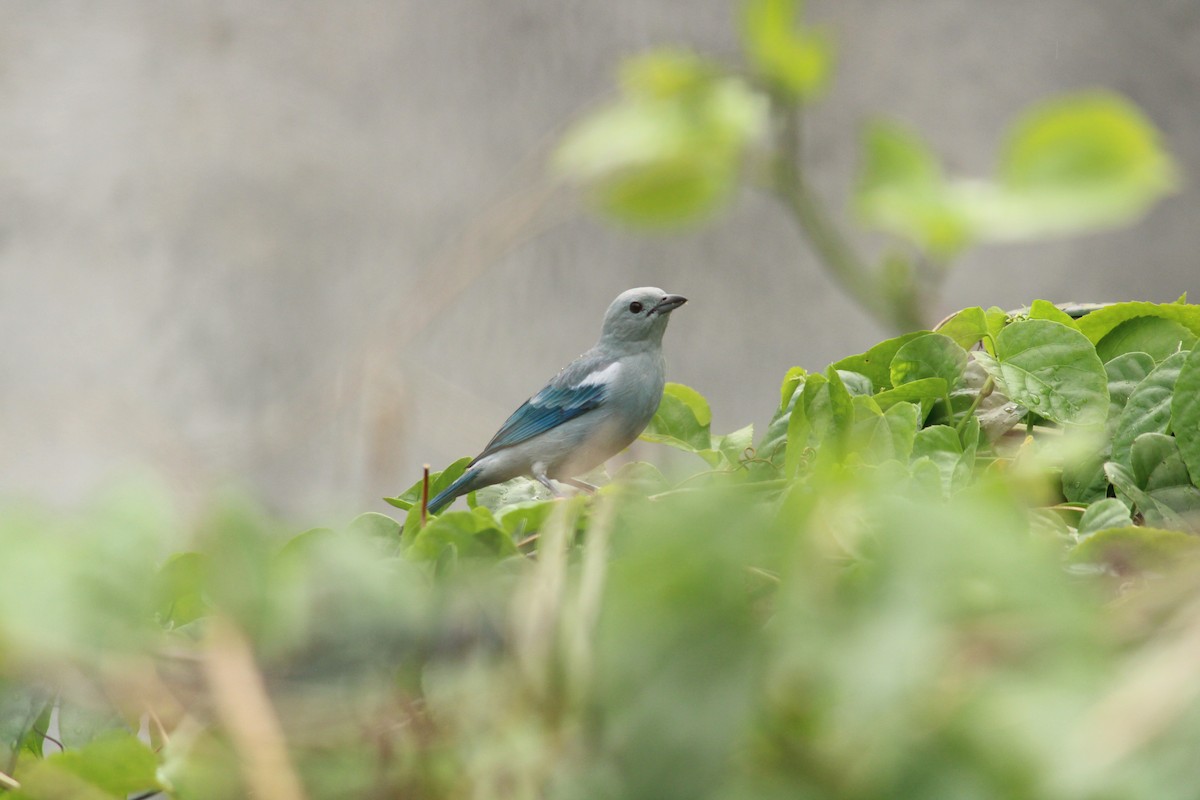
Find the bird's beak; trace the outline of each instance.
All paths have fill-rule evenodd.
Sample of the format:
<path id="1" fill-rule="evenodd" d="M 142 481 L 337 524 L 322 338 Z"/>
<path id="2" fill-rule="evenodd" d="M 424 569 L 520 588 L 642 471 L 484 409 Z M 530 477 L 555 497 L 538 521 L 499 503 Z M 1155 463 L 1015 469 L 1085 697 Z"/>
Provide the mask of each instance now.
<path id="1" fill-rule="evenodd" d="M 666 314 L 672 311 L 687 302 L 687 298 L 680 295 L 666 295 L 663 299 L 658 302 L 651 310 L 648 316 L 654 315 L 655 313 Z"/>

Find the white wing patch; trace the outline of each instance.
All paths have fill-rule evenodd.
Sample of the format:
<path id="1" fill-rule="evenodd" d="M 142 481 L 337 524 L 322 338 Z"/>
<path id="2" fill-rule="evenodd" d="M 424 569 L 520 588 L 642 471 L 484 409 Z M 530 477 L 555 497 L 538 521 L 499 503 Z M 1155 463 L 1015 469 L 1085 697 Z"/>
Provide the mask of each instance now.
<path id="1" fill-rule="evenodd" d="M 576 386 L 579 388 L 595 385 L 607 385 L 614 382 L 620 370 L 620 362 L 614 362 L 603 369 L 590 374 Z"/>

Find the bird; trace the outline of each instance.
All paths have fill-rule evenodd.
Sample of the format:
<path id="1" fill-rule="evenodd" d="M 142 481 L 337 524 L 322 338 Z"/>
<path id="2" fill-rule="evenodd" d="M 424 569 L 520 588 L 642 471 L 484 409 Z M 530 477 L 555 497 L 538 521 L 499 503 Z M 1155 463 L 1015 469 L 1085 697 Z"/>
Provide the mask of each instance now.
<path id="1" fill-rule="evenodd" d="M 552 481 L 558 480 L 588 492 L 596 488 L 577 479 L 630 445 L 647 426 L 660 404 L 665 384 L 665 360 L 661 344 L 671 313 L 688 300 L 653 286 L 629 289 L 616 297 L 606 312 L 598 342 L 569 364 L 515 411 L 460 476 L 428 503 L 428 513 L 437 513 L 461 495 L 524 475 L 534 478 L 558 497 L 561 493 Z"/>

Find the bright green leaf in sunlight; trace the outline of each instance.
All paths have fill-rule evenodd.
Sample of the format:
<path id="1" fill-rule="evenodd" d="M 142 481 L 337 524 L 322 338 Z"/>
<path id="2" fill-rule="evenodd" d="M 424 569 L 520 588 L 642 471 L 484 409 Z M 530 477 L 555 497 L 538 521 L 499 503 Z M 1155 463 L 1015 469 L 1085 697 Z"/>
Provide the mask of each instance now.
<path id="1" fill-rule="evenodd" d="M 700 452 L 712 449 L 712 437 L 710 432 L 711 412 L 707 402 L 701 394 L 688 386 L 676 383 L 667 383 L 659 407 L 647 428 L 641 435 L 643 440 L 665 444 L 690 452 Z"/>
<path id="2" fill-rule="evenodd" d="M 1181 369 L 1176 382 L 1175 391 L 1171 406 L 1171 427 L 1177 440 L 1180 451 L 1189 471 L 1194 484 L 1200 487 L 1200 349 L 1191 351 Z"/>
<path id="3" fill-rule="evenodd" d="M 955 204 L 936 158 L 916 135 L 894 123 L 878 121 L 866 127 L 862 141 L 863 157 L 855 195 L 855 206 L 858 213 L 867 224 L 908 239 L 939 258 L 949 258 L 966 246 L 972 237 L 971 225 L 964 209 Z"/>
<path id="4" fill-rule="evenodd" d="M 897 352 L 890 365 L 891 383 L 897 387 L 920 379 L 941 378 L 952 390 L 961 378 L 967 362 L 967 352 L 950 337 L 937 333 L 927 333 L 904 344 Z"/>
<path id="5" fill-rule="evenodd" d="M 855 418 L 851 441 L 852 450 L 867 463 L 882 463 L 888 461 L 908 462 L 919 423 L 920 411 L 916 405 L 909 403 L 898 403 L 883 413 L 871 397 L 854 397 Z"/>
<path id="6" fill-rule="evenodd" d="M 833 44 L 824 32 L 803 25 L 800 21 L 803 9 L 802 0 L 746 0 L 742 14 L 742 41 L 748 59 L 754 68 L 770 83 L 794 98 L 802 100 L 813 100 L 826 87 L 833 64 Z"/>
<path id="7" fill-rule="evenodd" d="M 1029 111 L 1013 127 L 1004 146 L 1000 172 L 1001 187 L 1012 196 L 1010 225 L 1022 233 L 1068 231 L 1129 221 L 1143 214 L 1152 204 L 1176 186 L 1175 167 L 1161 146 L 1157 129 L 1136 107 L 1116 94 L 1090 93 L 1051 100 Z"/>
<path id="8" fill-rule="evenodd" d="M 1098 343 L 1110 333 L 1125 322 L 1142 317 L 1155 317 L 1175 321 L 1195 335 L 1200 337 L 1200 305 L 1189 305 L 1177 303 L 1160 304 L 1140 301 L 1131 301 L 1114 304 L 1095 310 L 1081 318 L 1078 322 L 1080 330 L 1094 343 Z"/>
<path id="9" fill-rule="evenodd" d="M 977 306 L 963 309 L 957 312 L 936 327 L 936 332 L 949 337 L 965 349 L 969 349 L 975 346 L 988 332 L 988 328 L 986 316 L 982 308 Z"/>
<path id="10" fill-rule="evenodd" d="M 1078 329 L 1077 321 L 1056 305 L 1046 300 L 1038 299 L 1031 304 L 1028 315 L 1030 319 L 1042 319 L 1057 322 L 1071 328 Z"/>
<path id="11" fill-rule="evenodd" d="M 1002 329 L 995 338 L 997 351 L 994 357 L 978 352 L 976 357 L 1003 389 L 1007 397 L 1043 417 L 1058 423 L 1086 425 L 1103 422 L 1107 416 L 1109 401 L 1105 370 L 1091 343 L 1079 331 L 1049 320 L 1028 319 L 1015 322 Z"/>
<path id="12" fill-rule="evenodd" d="M 622 70 L 623 99 L 585 118 L 566 134 L 555 157 L 559 170 L 586 185 L 597 207 L 618 221 L 644 227 L 669 227 L 693 221 L 714 210 L 728 196 L 736 182 L 744 148 L 766 130 L 767 110 L 765 99 L 739 79 L 723 74 L 717 66 L 687 51 L 668 49 L 631 59 Z"/>

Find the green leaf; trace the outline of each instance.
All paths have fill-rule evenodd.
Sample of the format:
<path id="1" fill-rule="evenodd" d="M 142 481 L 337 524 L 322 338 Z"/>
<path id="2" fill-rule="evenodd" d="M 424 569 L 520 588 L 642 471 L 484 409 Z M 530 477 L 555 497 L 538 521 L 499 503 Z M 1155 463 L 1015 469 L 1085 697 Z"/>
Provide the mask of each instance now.
<path id="1" fill-rule="evenodd" d="M 877 392 L 892 388 L 890 369 L 891 362 L 902 345 L 927 332 L 917 331 L 880 342 L 864 353 L 844 358 L 832 364 L 833 369 L 857 372 L 870 379 Z"/>
<path id="2" fill-rule="evenodd" d="M 972 237 L 971 222 L 960 205 L 954 202 L 936 159 L 917 136 L 894 123 L 876 122 L 866 127 L 862 141 L 863 159 L 855 194 L 855 209 L 867 224 L 903 237 L 941 258 L 948 258 L 966 246 Z"/>
<path id="3" fill-rule="evenodd" d="M 1155 367 L 1153 359 L 1145 353 L 1126 353 L 1105 363 L 1110 402 L 1106 426 L 1106 440 L 1104 445 L 1088 456 L 1066 464 L 1063 468 L 1063 494 L 1068 500 L 1089 503 L 1104 497 L 1108 488 L 1108 480 L 1104 472 L 1104 465 L 1112 456 L 1112 437 L 1128 399 L 1136 387 Z"/>
<path id="4" fill-rule="evenodd" d="M 9 754 L 20 746 L 22 741 L 42 713 L 52 695 L 45 688 L 0 679 L 0 753 L 7 764 Z"/>
<path id="5" fill-rule="evenodd" d="M 848 370 L 837 370 L 838 374 L 847 391 L 852 397 L 859 396 L 868 396 L 874 393 L 874 386 L 872 381 L 866 376 L 861 373 Z"/>
<path id="6" fill-rule="evenodd" d="M 644 227 L 669 227 L 691 222 L 715 210 L 728 196 L 736 182 L 744 148 L 765 130 L 767 115 L 766 99 L 739 79 L 722 75 L 720 68 L 686 51 L 670 49 L 642 56 L 628 63 L 623 72 L 625 91 L 622 100 L 591 115 L 567 132 L 555 157 L 558 170 L 585 185 L 595 205 L 617 221 Z"/>
<path id="7" fill-rule="evenodd" d="M 1118 498 L 1104 498 L 1090 504 L 1084 512 L 1078 526 L 1078 534 L 1082 537 L 1090 535 L 1105 529 L 1129 527 L 1133 524 L 1129 507 Z"/>
<path id="8" fill-rule="evenodd" d="M 1165 318 L 1146 316 L 1128 320 L 1118 325 L 1097 343 L 1097 353 L 1105 362 L 1125 353 L 1140 352 L 1150 355 L 1156 363 L 1179 351 L 1192 349 L 1197 339 L 1196 335 L 1179 323 Z"/>
<path id="9" fill-rule="evenodd" d="M 1184 558 L 1194 556 L 1200 546 L 1200 537 L 1173 530 L 1162 530 L 1151 527 L 1128 526 L 1097 531 L 1080 542 L 1071 553 L 1072 561 L 1104 564 L 1118 574 L 1149 570 L 1161 570 L 1177 565 Z"/>
<path id="10" fill-rule="evenodd" d="M 1074 329 L 1079 329 L 1076 320 L 1057 306 L 1049 301 L 1038 299 L 1031 304 L 1028 318 L 1049 320 L 1060 323 Z"/>
<path id="11" fill-rule="evenodd" d="M 1161 502 L 1142 488 L 1130 469 L 1114 461 L 1110 461 L 1104 467 L 1105 473 L 1117 492 L 1119 497 L 1123 495 L 1136 507 L 1150 525 L 1170 528 L 1174 530 L 1189 530 L 1187 523 L 1172 507 Z"/>
<path id="12" fill-rule="evenodd" d="M 855 397 L 854 401 L 855 409 L 855 423 L 851 438 L 853 451 L 866 462 L 876 464 L 888 461 L 908 462 L 911 455 L 915 436 L 917 432 L 919 411 L 917 407 L 909 403 L 900 403 L 893 406 L 884 414 L 870 397 Z"/>
<path id="13" fill-rule="evenodd" d="M 1176 383 L 1188 354 L 1179 353 L 1170 357 L 1157 366 L 1132 392 L 1117 422 L 1113 435 L 1112 459 L 1125 466 L 1130 466 L 1130 449 L 1135 439 L 1146 432 L 1165 433 L 1170 429 L 1172 401 L 1176 391 Z"/>
<path id="14" fill-rule="evenodd" d="M 466 558 L 486 558 L 493 559 L 516 554 L 517 550 L 509 533 L 504 530 L 489 510 L 483 507 L 478 507 L 469 511 L 448 511 L 430 519 L 429 523 L 417 532 L 410 547 L 405 554 L 408 558 L 418 560 L 439 561 L 448 555 L 454 561 Z"/>
<path id="15" fill-rule="evenodd" d="M 848 433 L 853 422 L 853 406 L 852 401 L 837 371 L 831 365 L 822 376 L 811 375 L 806 384 L 802 399 L 805 419 L 819 442 L 842 442 Z"/>
<path id="16" fill-rule="evenodd" d="M 79 800 L 124 800 L 128 794 L 160 787 L 156 774 L 158 760 L 154 752 L 127 731 L 114 731 L 96 739 L 83 748 L 56 753 L 37 763 L 21 776 L 22 789 L 12 797 L 33 800 L 47 798 L 73 798 Z"/>
<path id="17" fill-rule="evenodd" d="M 707 402 L 701 394 L 686 385 L 675 383 L 666 383 L 662 400 L 653 418 L 641 436 L 643 440 L 660 443 L 695 453 L 712 449 L 712 439 L 710 430 L 711 412 Z"/>
<path id="18" fill-rule="evenodd" d="M 950 389 L 954 388 L 961 378 L 967 362 L 967 355 L 964 349 L 949 337 L 939 333 L 928 333 L 911 340 L 900 347 L 890 364 L 891 384 L 897 387 L 922 379 L 941 378 Z"/>
<path id="19" fill-rule="evenodd" d="M 431 499 L 461 476 L 473 459 L 469 457 L 463 457 L 454 462 L 441 472 L 431 472 L 430 477 L 429 498 Z M 420 504 L 423 490 L 423 477 L 398 496 L 384 499 L 388 504 L 405 510 L 409 510 Z"/>
<path id="20" fill-rule="evenodd" d="M 1200 486 L 1200 348 L 1187 355 L 1176 382 L 1174 395 L 1171 402 L 1171 427 L 1177 439 L 1180 451 L 1195 484 Z"/>
<path id="21" fill-rule="evenodd" d="M 975 453 L 974 448 L 964 449 L 957 431 L 951 427 L 943 425 L 933 425 L 918 431 L 915 438 L 912 453 L 914 463 L 923 460 L 934 463 L 940 476 L 943 492 L 947 495 L 963 487 L 969 479 L 974 466 Z"/>
<path id="22" fill-rule="evenodd" d="M 1136 387 L 1155 369 L 1155 361 L 1148 353 L 1132 352 L 1120 355 L 1106 362 L 1105 368 L 1108 381 L 1110 401 L 1109 421 L 1115 430 L 1116 422 Z"/>
<path id="23" fill-rule="evenodd" d="M 1133 476 L 1139 487 L 1158 504 L 1176 512 L 1193 531 L 1200 531 L 1200 488 L 1194 485 L 1174 437 L 1158 433 L 1146 433 L 1136 438 L 1131 449 L 1131 464 Z M 1159 521 L 1148 515 L 1147 522 L 1153 525 Z"/>
<path id="24" fill-rule="evenodd" d="M 832 68 L 833 45 L 824 33 L 799 24 L 803 4 L 798 0 L 747 0 L 743 7 L 741 31 L 743 44 L 748 59 L 755 69 L 772 84 L 793 97 L 804 100 L 812 99 L 824 89 Z"/>
<path id="25" fill-rule="evenodd" d="M 1047 419 L 1062 424 L 1089 425 L 1103 422 L 1107 415 L 1109 403 L 1106 372 L 1093 346 L 1080 332 L 1055 322 L 1031 319 L 1013 322 L 996 335 L 996 356 L 976 352 L 976 358 L 1001 386 L 1006 396 Z"/>
<path id="26" fill-rule="evenodd" d="M 1174 303 L 1162 304 L 1136 301 L 1113 304 L 1096 310 L 1082 317 L 1078 322 L 1080 330 L 1094 343 L 1098 343 L 1118 326 L 1127 321 L 1141 317 L 1154 317 L 1171 320 L 1178 323 L 1189 330 L 1193 335 L 1200 336 L 1200 306 Z"/>
<path id="27" fill-rule="evenodd" d="M 209 559 L 205 554 L 193 552 L 175 554 L 162 565 L 155 580 L 155 611 L 161 624 L 171 627 L 180 627 L 208 614 L 210 607 L 205 595 Z"/>
<path id="28" fill-rule="evenodd" d="M 386 515 L 375 512 L 365 512 L 352 520 L 347 527 L 347 532 L 373 539 L 377 539 L 387 542 L 398 542 L 402 527 L 398 521 Z"/>
<path id="29" fill-rule="evenodd" d="M 780 388 L 780 409 L 787 409 L 793 401 L 795 393 L 800 389 L 807 375 L 807 371 L 801 367 L 797 366 L 789 369 L 785 376 Z"/>
<path id="30" fill-rule="evenodd" d="M 731 465 L 736 465 L 740 463 L 747 449 L 752 447 L 754 431 L 753 423 L 742 428 L 725 435 L 714 437 L 715 449 L 719 450 L 726 461 Z"/>
<path id="31" fill-rule="evenodd" d="M 916 403 L 920 405 L 922 410 L 921 417 L 925 416 L 934 402 L 940 400 L 946 395 L 948 388 L 946 381 L 941 377 L 919 379 L 874 395 L 874 399 L 882 409 L 886 410 L 899 403 Z"/>
<path id="32" fill-rule="evenodd" d="M 996 234 L 1029 236 L 1073 231 L 1134 220 L 1176 185 L 1174 164 L 1160 146 L 1158 132 L 1136 107 L 1114 94 L 1090 93 L 1051 100 L 1028 111 L 1013 127 L 1004 147 L 999 179 L 1003 195 L 988 222 L 989 229 Z"/>
<path id="33" fill-rule="evenodd" d="M 937 326 L 935 332 L 948 336 L 965 349 L 970 349 L 979 342 L 988 331 L 987 319 L 985 313 L 981 307 L 969 307 L 959 311 Z"/>

